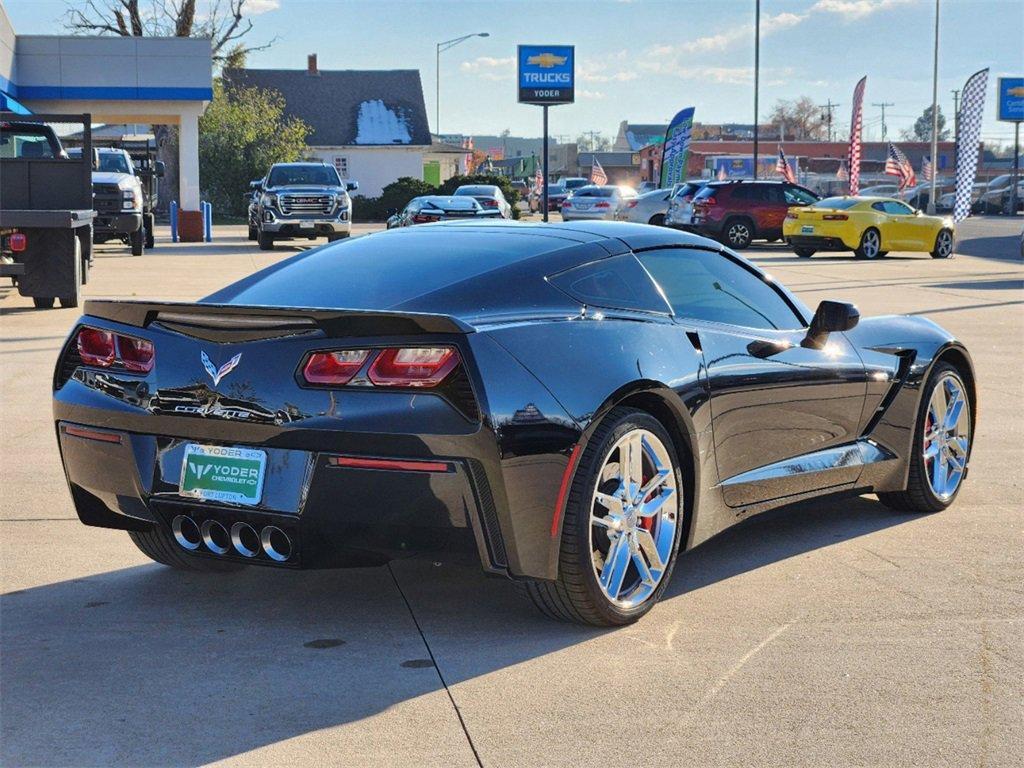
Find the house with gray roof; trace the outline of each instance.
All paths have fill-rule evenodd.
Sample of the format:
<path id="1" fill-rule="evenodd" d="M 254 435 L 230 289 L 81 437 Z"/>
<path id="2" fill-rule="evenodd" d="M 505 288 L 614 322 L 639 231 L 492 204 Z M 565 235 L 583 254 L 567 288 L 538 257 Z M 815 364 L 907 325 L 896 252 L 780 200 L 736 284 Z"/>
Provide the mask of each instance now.
<path id="1" fill-rule="evenodd" d="M 263 69 L 226 69 L 222 75 L 227 86 L 256 87 L 277 92 L 284 98 L 286 115 L 299 118 L 311 128 L 307 139 L 308 157 L 334 164 L 344 180 L 359 181 L 361 194 L 371 197 L 380 196 L 383 187 L 401 177 L 411 177 L 439 183 L 458 173 L 466 151 L 431 141 L 419 70 L 320 70 L 314 53 L 309 56 L 307 70 Z"/>

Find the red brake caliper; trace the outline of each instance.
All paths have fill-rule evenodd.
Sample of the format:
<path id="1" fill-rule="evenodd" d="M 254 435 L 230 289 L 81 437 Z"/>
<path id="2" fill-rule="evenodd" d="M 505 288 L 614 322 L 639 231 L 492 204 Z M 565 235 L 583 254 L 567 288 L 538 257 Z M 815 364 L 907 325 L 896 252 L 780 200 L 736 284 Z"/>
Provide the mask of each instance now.
<path id="1" fill-rule="evenodd" d="M 648 531 L 652 531 L 655 521 L 653 516 L 651 517 L 642 519 L 640 524 L 642 528 Z M 645 485 L 649 481 L 651 476 L 647 475 L 642 475 L 642 485 Z M 652 490 L 644 500 L 645 502 L 650 500 L 654 495 L 657 492 Z"/>

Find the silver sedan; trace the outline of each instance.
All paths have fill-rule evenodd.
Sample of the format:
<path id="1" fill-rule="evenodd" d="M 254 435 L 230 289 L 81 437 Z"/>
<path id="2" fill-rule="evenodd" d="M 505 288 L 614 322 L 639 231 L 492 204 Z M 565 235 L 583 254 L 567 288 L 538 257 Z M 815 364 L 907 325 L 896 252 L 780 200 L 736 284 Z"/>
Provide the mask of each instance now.
<path id="1" fill-rule="evenodd" d="M 618 218 L 627 221 L 662 226 L 665 222 L 665 218 L 671 195 L 671 189 L 656 189 L 643 193 L 628 203 L 620 212 Z"/>
<path id="2" fill-rule="evenodd" d="M 630 202 L 637 199 L 637 194 L 631 187 L 611 185 L 589 185 L 578 189 L 562 203 L 561 211 L 563 220 L 614 220 L 619 218 L 621 211 L 625 210 Z"/>

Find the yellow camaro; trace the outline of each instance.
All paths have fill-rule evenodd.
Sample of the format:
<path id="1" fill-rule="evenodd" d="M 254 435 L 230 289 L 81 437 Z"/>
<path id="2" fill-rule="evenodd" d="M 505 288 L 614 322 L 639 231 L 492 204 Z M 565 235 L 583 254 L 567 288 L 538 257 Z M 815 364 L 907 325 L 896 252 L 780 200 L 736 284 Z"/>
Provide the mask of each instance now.
<path id="1" fill-rule="evenodd" d="M 783 236 L 799 257 L 809 257 L 818 251 L 853 251 L 858 258 L 873 259 L 893 250 L 927 252 L 934 258 L 950 258 L 954 252 L 954 224 L 950 217 L 929 216 L 896 199 L 876 197 L 832 197 L 823 199 L 810 206 L 790 209 L 783 223 Z"/>

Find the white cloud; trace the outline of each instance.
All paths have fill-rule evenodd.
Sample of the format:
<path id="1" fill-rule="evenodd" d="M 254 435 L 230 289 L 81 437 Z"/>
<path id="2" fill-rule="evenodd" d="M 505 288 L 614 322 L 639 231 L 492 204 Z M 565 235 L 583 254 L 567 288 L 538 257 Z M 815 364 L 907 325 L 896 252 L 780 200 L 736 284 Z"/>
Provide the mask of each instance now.
<path id="1" fill-rule="evenodd" d="M 844 21 L 857 21 L 867 17 L 878 11 L 886 10 L 894 7 L 911 3 L 916 0 L 819 0 L 811 7 L 811 11 L 831 13 L 842 17 Z"/>
<path id="2" fill-rule="evenodd" d="M 593 91 L 581 88 L 577 88 L 574 93 L 581 98 L 592 100 L 602 100 L 605 98 L 605 94 L 600 91 Z"/>
<path id="3" fill-rule="evenodd" d="M 475 74 L 484 79 L 494 81 L 509 81 L 515 78 L 515 58 L 510 56 L 499 58 L 487 56 L 482 56 L 470 61 L 462 61 L 459 66 L 460 70 L 465 73 Z"/>
<path id="4" fill-rule="evenodd" d="M 245 15 L 254 16 L 277 10 L 280 8 L 280 0 L 244 0 L 243 11 Z"/>
<path id="5" fill-rule="evenodd" d="M 576 75 L 581 82 L 601 83 L 616 82 L 627 82 L 637 79 L 638 73 L 633 69 L 621 69 L 612 72 L 608 61 L 621 62 L 628 60 L 628 51 L 621 51 L 599 61 L 595 59 L 581 59 L 577 62 Z"/>

